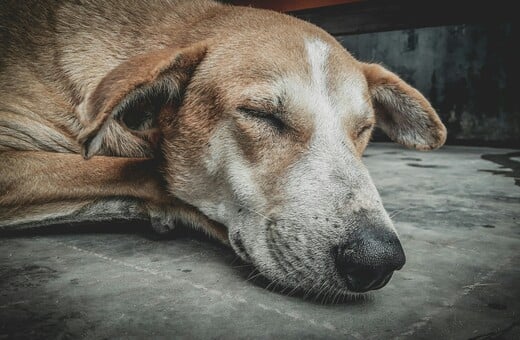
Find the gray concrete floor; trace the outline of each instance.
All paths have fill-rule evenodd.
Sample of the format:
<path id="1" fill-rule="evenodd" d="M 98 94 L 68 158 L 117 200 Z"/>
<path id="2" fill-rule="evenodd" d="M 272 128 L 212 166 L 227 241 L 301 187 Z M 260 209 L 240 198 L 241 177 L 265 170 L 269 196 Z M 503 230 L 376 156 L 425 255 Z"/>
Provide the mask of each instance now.
<path id="1" fill-rule="evenodd" d="M 0 234 L 0 337 L 68 338 L 157 337 L 190 338 L 311 338 L 376 339 L 387 338 L 520 339 L 520 152 L 514 150 L 460 147 L 447 147 L 433 153 L 421 153 L 386 144 L 376 144 L 369 147 L 365 159 L 388 211 L 392 214 L 407 255 L 407 263 L 382 290 L 374 292 L 364 299 L 331 305 L 268 291 L 262 283 L 246 280 L 251 268 L 239 263 L 231 251 L 197 234 L 180 232 L 167 239 L 159 239 L 144 225 L 64 226 L 36 231 Z"/>

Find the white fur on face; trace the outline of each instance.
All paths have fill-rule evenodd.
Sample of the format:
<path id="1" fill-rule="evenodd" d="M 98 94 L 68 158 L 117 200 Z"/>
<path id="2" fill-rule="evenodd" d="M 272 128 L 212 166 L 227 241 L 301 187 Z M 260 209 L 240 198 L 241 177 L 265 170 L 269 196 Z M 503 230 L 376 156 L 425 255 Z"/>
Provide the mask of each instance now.
<path id="1" fill-rule="evenodd" d="M 366 88 L 366 83 L 359 73 L 353 72 L 346 72 L 342 75 L 331 75 L 327 67 L 330 60 L 331 47 L 322 41 L 318 40 L 306 40 L 305 44 L 310 72 L 310 79 L 306 81 L 299 79 L 288 79 L 284 80 L 285 91 L 292 97 L 293 101 L 310 113 L 314 128 L 309 152 L 293 170 L 291 176 L 295 181 L 288 181 L 295 184 L 295 193 L 299 190 L 317 192 L 316 187 L 328 187 L 328 195 L 332 195 L 336 192 L 344 191 L 347 187 L 352 191 L 357 191 L 356 206 L 367 208 L 380 201 L 378 195 L 366 170 L 354 153 L 352 143 L 348 138 L 344 123 L 346 119 L 357 116 L 363 117 L 370 111 L 369 104 L 364 100 L 363 92 Z M 310 181 L 302 180 L 311 175 Z M 333 81 L 334 77 L 340 80 Z M 318 206 L 324 211 L 324 207 Z"/>
<path id="2" fill-rule="evenodd" d="M 344 289 L 337 279 L 337 273 L 330 252 L 362 223 L 384 225 L 393 227 L 382 205 L 377 191 L 359 158 L 345 128 L 346 122 L 354 116 L 364 116 L 370 111 L 363 94 L 366 90 L 366 82 L 360 73 L 345 71 L 343 75 L 331 74 L 327 65 L 331 62 L 332 47 L 320 40 L 305 40 L 305 47 L 309 72 L 305 74 L 292 74 L 273 81 L 269 93 L 282 93 L 290 114 L 305 116 L 305 120 L 312 129 L 312 136 L 307 150 L 287 169 L 278 192 L 282 197 L 279 204 L 267 211 L 271 197 L 263 194 L 261 178 L 257 178 L 258 173 L 267 173 L 269 169 L 256 170 L 242 154 L 229 126 L 221 125 L 210 141 L 211 146 L 205 161 L 207 171 L 220 179 L 217 193 L 193 203 L 207 216 L 228 226 L 231 244 L 242 258 L 253 262 L 266 276 L 283 284 L 311 289 L 313 284 L 327 285 Z M 242 96 L 265 98 L 265 87 L 270 85 L 265 83 L 243 90 Z M 312 257 L 308 252 L 312 247 Z"/>
<path id="3" fill-rule="evenodd" d="M 313 126 L 313 131 L 308 151 L 288 169 L 286 185 L 282 190 L 287 198 L 275 213 L 279 218 L 278 223 L 266 231 L 267 239 L 255 231 L 256 240 L 261 240 L 261 246 L 254 259 L 260 267 L 274 279 L 286 276 L 295 276 L 286 278 L 286 282 L 294 281 L 303 286 L 313 284 L 334 285 L 335 269 L 330 256 L 330 249 L 345 241 L 355 229 L 372 225 L 384 225 L 393 231 L 393 226 L 382 204 L 378 193 L 366 169 L 356 154 L 345 127 L 345 121 L 350 118 L 366 117 L 370 108 L 363 95 L 367 84 L 359 73 L 347 72 L 343 75 L 333 75 L 329 73 L 328 66 L 333 48 L 320 40 L 309 40 L 305 43 L 310 73 L 307 78 L 293 77 L 282 79 L 279 84 L 295 107 L 299 107 L 309 116 Z M 292 262 L 293 274 L 289 274 L 287 269 L 280 268 L 285 261 Z M 273 248 L 278 248 L 278 259 L 272 259 Z M 322 278 L 308 272 L 307 268 L 313 268 L 314 272 L 321 273 Z M 301 277 L 314 277 L 310 282 L 301 281 Z M 308 255 L 308 246 L 312 247 L 312 259 Z M 294 258 L 300 259 L 301 263 L 295 262 Z M 242 233 L 245 239 L 248 234 Z M 296 235 L 298 241 L 294 241 Z"/>
<path id="4" fill-rule="evenodd" d="M 193 202 L 205 215 L 214 220 L 224 224 L 228 225 L 235 219 L 236 211 L 241 207 L 256 209 L 265 205 L 265 199 L 261 194 L 258 185 L 254 179 L 253 170 L 242 154 L 236 142 L 226 126 L 220 126 L 210 140 L 210 148 L 205 161 L 205 166 L 210 176 L 220 176 L 224 174 L 226 178 L 224 180 L 227 184 L 226 188 L 216 187 L 211 190 L 218 190 L 211 195 L 212 199 L 203 199 Z"/>
<path id="5" fill-rule="evenodd" d="M 347 132 L 345 131 L 343 122 L 349 117 L 365 117 L 369 109 L 367 102 L 364 98 L 363 93 L 366 89 L 366 83 L 361 75 L 353 69 L 343 74 L 332 74 L 328 67 L 330 60 L 331 47 L 319 40 L 306 41 L 307 59 L 311 69 L 311 82 L 308 97 L 312 103 L 312 111 L 314 119 L 315 128 L 315 135 L 324 138 L 328 136 L 329 142 L 338 143 L 338 141 L 345 142 Z"/>

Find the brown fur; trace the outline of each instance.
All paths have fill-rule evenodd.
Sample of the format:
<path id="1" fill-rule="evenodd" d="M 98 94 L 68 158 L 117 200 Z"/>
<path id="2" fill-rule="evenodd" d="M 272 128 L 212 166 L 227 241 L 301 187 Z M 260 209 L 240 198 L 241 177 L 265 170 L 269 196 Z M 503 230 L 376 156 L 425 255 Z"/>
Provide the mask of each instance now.
<path id="1" fill-rule="evenodd" d="M 348 72 L 367 75 L 367 89 L 378 112 L 378 123 L 395 140 L 420 149 L 439 147 L 445 141 L 445 129 L 431 107 L 421 95 L 394 75 L 376 66 L 357 63 L 329 34 L 309 24 L 277 13 L 248 8 L 226 6 L 209 1 L 171 1 L 167 0 L 118 2 L 88 0 L 75 2 L 49 1 L 5 1 L 0 4 L 1 42 L 4 47 L 0 53 L 0 157 L 4 166 L 0 167 L 0 221 L 20 206 L 46 206 L 50 202 L 65 202 L 52 208 L 64 210 L 93 199 L 117 196 L 134 197 L 150 204 L 150 210 L 168 210 L 175 219 L 202 226 L 209 233 L 223 240 L 227 238 L 224 226 L 210 220 L 196 209 L 183 202 L 184 197 L 200 198 L 215 195 L 207 187 L 219 179 L 210 178 L 201 165 L 217 126 L 228 124 L 234 129 L 236 142 L 245 159 L 254 165 L 264 191 L 271 193 L 275 204 L 282 173 L 305 151 L 313 130 L 310 114 L 293 102 L 284 115 L 291 128 L 281 133 L 236 115 L 236 108 L 251 104 L 241 90 L 253 84 L 262 84 L 278 76 L 294 76 L 309 77 L 309 65 L 295 61 L 305 59 L 302 36 L 311 37 L 327 42 L 335 52 L 329 66 L 332 75 L 331 92 L 342 81 L 341 74 Z M 139 107 L 150 98 L 161 100 L 156 125 L 135 131 L 125 126 L 120 117 L 133 105 Z M 374 120 L 370 112 L 361 119 L 345 122 L 345 131 L 359 157 L 367 145 Z M 424 121 L 419 132 L 423 139 L 401 137 L 414 128 L 416 118 Z M 282 136 L 274 146 L 269 134 Z M 396 103 L 383 100 L 389 94 L 398 99 Z M 399 109 L 403 106 L 413 109 L 411 115 Z"/>
<path id="2" fill-rule="evenodd" d="M 437 148 L 441 146 L 445 143 L 447 135 L 446 129 L 430 104 L 418 91 L 405 83 L 396 75 L 376 64 L 363 64 L 363 69 L 367 78 L 369 88 L 378 118 L 378 125 L 393 139 L 407 146 L 416 148 L 422 150 L 429 150 Z M 425 123 L 421 124 L 421 120 Z M 425 115 L 427 119 L 423 118 Z"/>
<path id="3" fill-rule="evenodd" d="M 145 202 L 153 217 L 156 212 L 171 210 L 178 220 L 197 228 L 201 228 L 212 236 L 225 242 L 227 237 L 224 227 L 204 217 L 194 208 L 167 195 L 155 160 L 139 158 L 127 158 L 96 156 L 87 161 L 77 154 L 17 151 L 0 152 L 3 165 L 0 171 L 0 221 L 12 220 L 17 214 L 21 220 L 31 214 L 37 215 L 45 211 L 55 211 L 71 209 L 76 206 L 83 206 L 93 200 L 120 196 L 136 198 Z"/>
<path id="4" fill-rule="evenodd" d="M 104 152 L 121 154 L 119 143 L 112 147 L 110 138 L 106 138 L 106 132 L 100 132 L 111 116 L 115 116 L 125 108 L 119 108 L 125 105 L 123 101 L 132 96 L 142 96 L 144 91 L 167 91 L 167 101 L 178 100 L 181 92 L 197 64 L 203 57 L 206 51 L 205 44 L 197 44 L 188 48 L 182 49 L 168 48 L 136 56 L 116 67 L 103 79 L 89 98 L 86 115 L 91 121 L 78 137 L 78 141 L 83 145 L 83 156 L 88 159 L 93 155 L 99 153 L 102 145 L 111 145 L 111 150 Z M 98 139 L 97 146 L 92 145 L 95 139 Z M 133 156 L 123 154 L 120 156 Z"/>

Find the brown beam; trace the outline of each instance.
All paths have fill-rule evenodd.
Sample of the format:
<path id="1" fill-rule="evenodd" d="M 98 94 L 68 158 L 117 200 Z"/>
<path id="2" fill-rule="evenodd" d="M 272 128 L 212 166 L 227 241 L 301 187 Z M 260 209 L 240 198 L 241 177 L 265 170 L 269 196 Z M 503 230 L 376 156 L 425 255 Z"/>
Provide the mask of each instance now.
<path id="1" fill-rule="evenodd" d="M 293 11 L 322 7 L 341 4 L 358 2 L 367 0 L 231 0 L 226 2 L 236 5 L 245 6 L 252 6 L 250 7 L 269 9 L 282 12 Z"/>

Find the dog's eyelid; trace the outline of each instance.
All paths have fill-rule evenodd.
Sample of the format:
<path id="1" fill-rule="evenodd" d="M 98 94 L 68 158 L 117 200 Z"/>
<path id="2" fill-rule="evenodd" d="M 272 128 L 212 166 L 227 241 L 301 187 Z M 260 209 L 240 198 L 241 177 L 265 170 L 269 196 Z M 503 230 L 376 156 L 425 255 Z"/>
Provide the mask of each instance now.
<path id="1" fill-rule="evenodd" d="M 284 101 L 283 96 L 260 96 L 255 98 L 249 98 L 243 101 L 237 108 L 240 111 L 253 111 L 258 112 L 280 116 L 284 114 Z"/>
<path id="2" fill-rule="evenodd" d="M 273 117 L 282 120 L 283 114 L 283 110 L 275 106 L 268 104 L 264 105 L 244 105 L 237 107 L 237 110 L 242 113 L 247 115 L 254 116 L 260 118 L 268 118 Z"/>
<path id="3" fill-rule="evenodd" d="M 258 117 L 265 117 L 273 115 L 269 109 L 263 108 L 259 108 L 246 106 L 242 106 L 237 108 L 238 111 L 245 114 Z"/>
<path id="4" fill-rule="evenodd" d="M 357 132 L 357 135 L 358 137 L 362 135 L 371 129 L 372 129 L 375 124 L 374 122 L 370 121 L 361 125 Z"/>
<path id="5" fill-rule="evenodd" d="M 261 119 L 267 121 L 279 130 L 283 130 L 287 128 L 287 125 L 282 118 L 280 118 L 277 112 L 269 111 L 267 109 L 263 108 L 239 107 L 238 106 L 237 110 L 242 113 L 246 115 L 257 119 Z"/>

